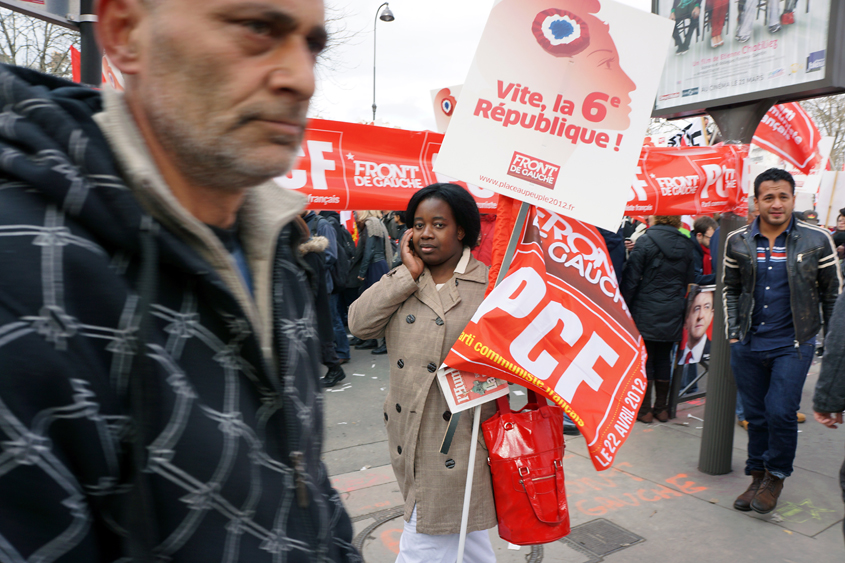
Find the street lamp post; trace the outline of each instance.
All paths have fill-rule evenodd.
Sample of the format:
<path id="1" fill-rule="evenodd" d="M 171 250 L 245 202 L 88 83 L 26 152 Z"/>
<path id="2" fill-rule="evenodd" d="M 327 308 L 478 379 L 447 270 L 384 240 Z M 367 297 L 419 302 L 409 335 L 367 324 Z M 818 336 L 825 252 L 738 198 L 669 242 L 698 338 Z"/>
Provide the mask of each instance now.
<path id="1" fill-rule="evenodd" d="M 373 76 L 373 102 L 372 106 L 373 116 L 373 122 L 375 122 L 377 106 L 376 103 L 376 26 L 378 20 L 381 19 L 382 21 L 389 22 L 394 21 L 394 16 L 389 8 L 388 2 L 384 2 L 377 10 L 374 20 L 374 53 Z"/>

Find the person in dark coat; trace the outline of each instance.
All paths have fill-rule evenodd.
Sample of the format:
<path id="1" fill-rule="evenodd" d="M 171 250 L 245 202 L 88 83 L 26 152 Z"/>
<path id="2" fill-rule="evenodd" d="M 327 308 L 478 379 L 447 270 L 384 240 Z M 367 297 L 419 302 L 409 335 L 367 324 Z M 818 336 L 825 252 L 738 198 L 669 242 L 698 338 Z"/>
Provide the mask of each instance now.
<path id="1" fill-rule="evenodd" d="M 623 234 L 623 229 L 621 228 L 615 233 L 599 227 L 597 227 L 599 234 L 603 237 L 617 280 L 621 286 L 622 281 L 622 277 L 626 260 L 626 251 Z"/>
<path id="2" fill-rule="evenodd" d="M 386 228 L 380 218 L 381 212 L 374 210 L 355 211 L 356 222 L 360 233 L 366 231 L 366 236 L 359 234 L 359 244 L 363 243 L 363 257 L 357 269 L 357 277 L 360 282 L 359 295 L 363 294 L 368 288 L 377 282 L 390 270 L 389 266 L 393 259 L 392 245 Z M 387 354 L 385 340 L 370 339 L 356 346 L 356 349 L 371 349 L 373 354 Z"/>
<path id="3" fill-rule="evenodd" d="M 826 346 L 820 374 L 816 385 L 813 401 L 814 417 L 821 424 L 834 429 L 843 422 L 843 411 L 845 411 L 845 292 L 838 297 L 832 316 L 830 320 L 830 326 L 825 327 L 825 333 Z M 840 484 L 845 500 L 845 462 L 840 470 Z"/>
<path id="4" fill-rule="evenodd" d="M 701 286 L 706 285 L 712 285 L 716 283 L 716 277 L 712 267 L 711 250 L 710 246 L 717 229 L 718 225 L 712 217 L 705 215 L 696 219 L 693 226 L 693 230 L 691 234 L 692 246 L 695 252 L 696 283 Z"/>
<path id="5" fill-rule="evenodd" d="M 655 418 L 662 422 L 668 421 L 668 401 L 672 366 L 671 351 L 674 344 L 681 341 L 682 335 L 687 285 L 695 281 L 694 253 L 691 240 L 680 232 L 681 220 L 679 216 L 653 216 L 654 225 L 639 238 L 627 261 L 623 278 L 622 294 L 645 343 L 648 355 L 647 365 L 648 389 L 637 419 L 643 422 L 650 422 Z M 652 388 L 655 392 L 653 407 L 651 400 Z"/>
<path id="6" fill-rule="evenodd" d="M 297 254 L 302 235 L 295 221 L 308 199 L 272 181 L 292 168 L 304 133 L 309 99 L 315 88 L 314 66 L 326 36 L 322 3 L 299 0 L 270 0 L 246 22 L 235 19 L 232 5 L 217 0 L 156 2 L 103 0 L 97 2 L 98 40 L 113 64 L 127 77 L 126 91 L 96 90 L 23 68 L 0 65 L 2 124 L 0 131 L 0 402 L 0 561 L 139 562 L 360 563 L 350 520 L 321 460 L 324 427 L 312 283 L 314 275 Z"/>
<path id="7" fill-rule="evenodd" d="M 345 373 L 341 366 L 341 362 L 336 350 L 334 330 L 334 320 L 331 309 L 331 302 L 328 291 L 325 260 L 324 256 L 331 243 L 327 237 L 317 235 L 306 239 L 299 247 L 302 258 L 315 274 L 312 284 L 312 290 L 315 296 L 315 313 L 317 332 L 321 347 L 321 363 L 329 369 L 321 381 L 323 387 L 328 388 L 332 387 L 345 378 Z M 305 237 L 312 233 L 310 226 L 304 225 Z"/>

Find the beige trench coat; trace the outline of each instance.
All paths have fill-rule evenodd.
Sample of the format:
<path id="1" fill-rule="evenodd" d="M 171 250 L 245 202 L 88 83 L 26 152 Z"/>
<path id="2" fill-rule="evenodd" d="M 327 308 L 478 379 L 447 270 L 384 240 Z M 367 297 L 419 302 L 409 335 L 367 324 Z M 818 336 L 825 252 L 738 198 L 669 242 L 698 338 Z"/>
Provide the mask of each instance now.
<path id="1" fill-rule="evenodd" d="M 457 274 L 438 292 L 427 267 L 416 283 L 404 265 L 392 270 L 360 296 L 352 305 L 349 312 L 349 326 L 352 333 L 363 340 L 385 336 L 391 368 L 389 393 L 384 405 L 384 415 L 393 469 L 405 500 L 404 518 L 408 522 L 416 503 L 418 532 L 431 535 L 459 533 L 471 438 L 472 411 L 463 412 L 448 455 L 439 452 L 450 416 L 448 407 L 436 379 L 436 371 L 484 298 L 488 268 L 472 256 L 464 274 Z M 497 524 L 486 445 L 479 431 L 468 527 L 469 532 L 488 529 Z M 481 421 L 495 414 L 495 403 L 488 403 L 482 408 Z"/>

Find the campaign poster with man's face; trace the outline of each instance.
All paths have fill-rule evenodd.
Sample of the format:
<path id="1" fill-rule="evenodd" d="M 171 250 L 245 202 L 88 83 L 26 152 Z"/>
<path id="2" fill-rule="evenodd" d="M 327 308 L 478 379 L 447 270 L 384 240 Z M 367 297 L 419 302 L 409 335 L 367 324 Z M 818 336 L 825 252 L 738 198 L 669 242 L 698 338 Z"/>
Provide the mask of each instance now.
<path id="1" fill-rule="evenodd" d="M 709 357 L 709 345 L 712 334 L 712 323 L 714 315 L 714 308 L 715 286 L 700 286 L 692 284 L 689 289 L 686 302 L 684 327 L 682 343 L 683 347 L 679 359 L 679 365 L 700 363 L 701 359 Z"/>

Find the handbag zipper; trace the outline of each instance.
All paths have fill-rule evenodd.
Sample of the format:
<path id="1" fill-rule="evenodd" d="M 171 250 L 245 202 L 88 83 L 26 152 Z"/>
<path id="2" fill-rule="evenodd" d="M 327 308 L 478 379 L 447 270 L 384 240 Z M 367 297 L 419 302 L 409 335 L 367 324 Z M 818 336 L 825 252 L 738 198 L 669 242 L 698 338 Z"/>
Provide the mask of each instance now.
<path id="1" fill-rule="evenodd" d="M 547 479 L 553 478 L 557 475 L 550 475 L 548 476 L 540 477 L 532 479 L 534 481 L 546 480 Z M 524 484 L 524 482 L 523 480 L 519 480 L 520 484 Z"/>

